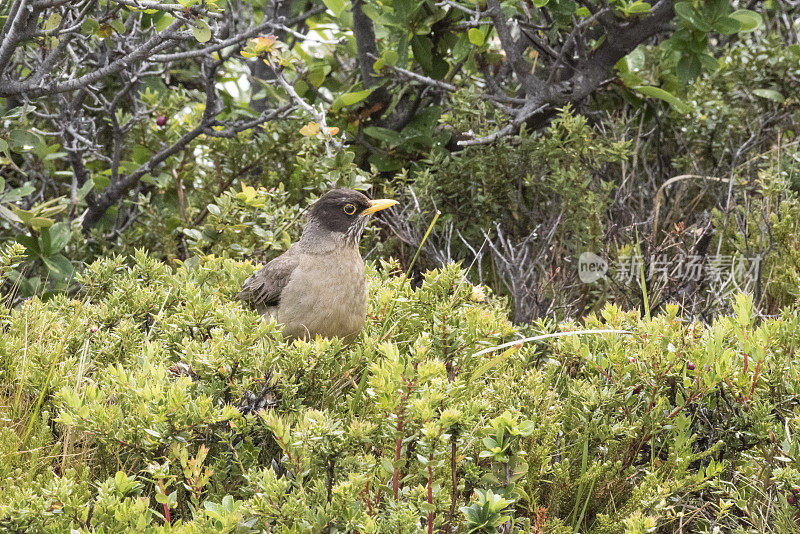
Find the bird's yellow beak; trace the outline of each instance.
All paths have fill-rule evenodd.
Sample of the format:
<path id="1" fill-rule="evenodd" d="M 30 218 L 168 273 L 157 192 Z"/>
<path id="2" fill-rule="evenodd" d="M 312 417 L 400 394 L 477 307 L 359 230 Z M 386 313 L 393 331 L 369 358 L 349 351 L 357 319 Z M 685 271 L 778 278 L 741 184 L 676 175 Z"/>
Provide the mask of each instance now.
<path id="1" fill-rule="evenodd" d="M 370 207 L 361 212 L 361 215 L 368 215 L 395 205 L 399 203 L 395 200 L 387 199 L 377 199 L 370 201 Z"/>

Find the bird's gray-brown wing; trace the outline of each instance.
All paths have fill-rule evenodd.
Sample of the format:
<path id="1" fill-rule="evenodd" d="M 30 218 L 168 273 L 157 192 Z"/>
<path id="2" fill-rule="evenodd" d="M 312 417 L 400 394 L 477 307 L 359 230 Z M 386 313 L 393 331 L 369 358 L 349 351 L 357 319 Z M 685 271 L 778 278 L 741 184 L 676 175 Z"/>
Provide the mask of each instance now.
<path id="1" fill-rule="evenodd" d="M 287 284 L 292 274 L 299 262 L 299 255 L 291 248 L 284 253 L 270 262 L 246 279 L 240 292 L 238 298 L 253 305 L 259 312 L 264 313 L 268 308 L 279 304 L 282 291 Z"/>

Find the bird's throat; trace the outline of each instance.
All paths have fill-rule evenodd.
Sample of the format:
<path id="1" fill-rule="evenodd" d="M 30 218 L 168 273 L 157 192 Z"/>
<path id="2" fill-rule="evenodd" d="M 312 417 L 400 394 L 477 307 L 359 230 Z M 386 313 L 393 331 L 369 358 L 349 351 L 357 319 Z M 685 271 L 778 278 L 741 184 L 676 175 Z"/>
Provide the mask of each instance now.
<path id="1" fill-rule="evenodd" d="M 357 247 L 364 228 L 367 222 L 367 217 L 357 219 L 354 224 L 350 226 L 346 232 L 337 232 L 323 227 L 315 221 L 309 221 L 306 225 L 302 235 L 298 243 L 299 247 L 306 253 L 311 254 L 327 254 L 344 247 Z"/>

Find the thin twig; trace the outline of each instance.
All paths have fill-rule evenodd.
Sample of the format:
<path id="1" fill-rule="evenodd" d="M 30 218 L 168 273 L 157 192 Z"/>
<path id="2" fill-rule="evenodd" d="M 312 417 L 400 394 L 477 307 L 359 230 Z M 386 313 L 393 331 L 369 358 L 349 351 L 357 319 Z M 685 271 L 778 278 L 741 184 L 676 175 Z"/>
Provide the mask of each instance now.
<path id="1" fill-rule="evenodd" d="M 457 87 L 451 84 L 422 75 L 416 73 L 390 64 L 385 64 L 384 66 L 403 76 L 425 84 L 434 87 L 450 91 L 456 91 Z M 367 56 L 374 60 L 379 59 L 375 56 L 371 54 Z"/>
<path id="2" fill-rule="evenodd" d="M 530 106 L 524 107 L 520 110 L 516 118 L 509 124 L 503 128 L 487 136 L 479 138 L 462 140 L 457 143 L 460 146 L 469 146 L 487 144 L 491 143 L 500 138 L 513 134 L 526 120 L 547 108 L 550 104 L 544 104 L 536 108 L 526 112 L 526 107 L 530 109 Z"/>
<path id="3" fill-rule="evenodd" d="M 591 329 L 587 330 L 583 330 L 563 332 L 559 332 L 523 338 L 482 350 L 473 354 L 473 358 L 487 353 L 506 348 L 523 344 L 529 342 L 544 340 L 545 339 L 561 337 L 572 335 L 588 335 L 612 333 L 617 334 L 632 335 L 633 331 L 610 329 Z"/>

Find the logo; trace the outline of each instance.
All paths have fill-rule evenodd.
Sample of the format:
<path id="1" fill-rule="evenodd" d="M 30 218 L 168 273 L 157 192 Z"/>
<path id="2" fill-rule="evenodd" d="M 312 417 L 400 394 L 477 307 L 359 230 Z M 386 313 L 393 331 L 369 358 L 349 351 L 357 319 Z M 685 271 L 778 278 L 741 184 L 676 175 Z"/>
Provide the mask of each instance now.
<path id="1" fill-rule="evenodd" d="M 580 255 L 578 263 L 579 277 L 583 283 L 592 283 L 604 277 L 608 270 L 608 264 L 604 259 L 591 252 L 585 252 Z"/>

